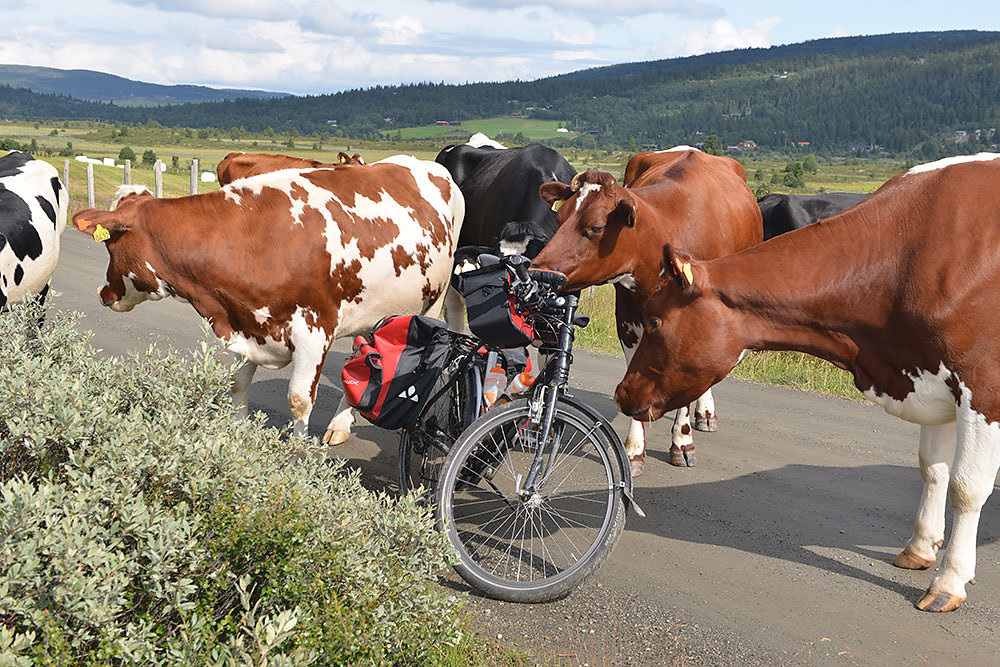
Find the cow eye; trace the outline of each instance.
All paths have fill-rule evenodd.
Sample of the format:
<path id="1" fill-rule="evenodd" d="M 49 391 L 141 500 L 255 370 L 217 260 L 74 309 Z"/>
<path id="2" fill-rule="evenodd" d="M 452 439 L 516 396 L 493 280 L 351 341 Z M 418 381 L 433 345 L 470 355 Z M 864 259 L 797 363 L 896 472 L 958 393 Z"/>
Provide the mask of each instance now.
<path id="1" fill-rule="evenodd" d="M 661 323 L 661 319 L 653 317 L 655 318 L 650 318 L 648 323 L 650 330 L 654 330 L 660 327 Z"/>
<path id="2" fill-rule="evenodd" d="M 588 228 L 588 234 L 593 235 L 602 234 L 607 224 L 601 224 L 597 225 Z"/>

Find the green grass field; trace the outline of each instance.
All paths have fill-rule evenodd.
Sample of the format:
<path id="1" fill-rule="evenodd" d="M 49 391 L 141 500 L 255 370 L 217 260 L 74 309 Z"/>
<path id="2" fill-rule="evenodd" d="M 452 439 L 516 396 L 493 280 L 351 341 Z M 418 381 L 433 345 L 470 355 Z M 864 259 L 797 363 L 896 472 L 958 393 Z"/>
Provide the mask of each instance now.
<path id="1" fill-rule="evenodd" d="M 401 141 L 360 142 L 331 138 L 319 146 L 317 137 L 294 137 L 294 147 L 287 146 L 288 137 L 245 134 L 235 139 L 223 131 L 201 138 L 182 129 L 130 127 L 126 137 L 114 136 L 111 125 L 83 122 L 37 124 L 0 122 L 0 139 L 11 138 L 28 145 L 33 138 L 42 151 L 58 151 L 71 141 L 75 153 L 94 158 L 116 157 L 123 146 L 130 146 L 139 157 L 149 148 L 169 166 L 164 176 L 164 195 L 170 197 L 189 195 L 191 159 L 198 158 L 200 170 L 214 172 L 218 162 L 231 151 L 280 153 L 335 163 L 338 151 L 360 152 L 369 163 L 400 152 L 431 161 L 448 139 Z M 735 368 L 732 374 L 761 382 L 787 385 L 806 390 L 860 399 L 849 374 L 823 361 L 802 354 L 765 352 L 751 355 Z M 815 193 L 829 191 L 871 192 L 904 168 L 891 160 L 845 158 L 821 162 L 817 175 L 807 174 L 805 187 L 795 190 L 779 185 L 771 186 L 773 192 Z M 584 348 L 615 355 L 621 354 L 614 322 L 614 294 L 609 285 L 583 291 L 580 311 L 592 316 L 592 325 L 578 334 L 578 342 Z M 488 134 L 524 132 L 531 140 L 545 138 L 544 131 L 554 136 L 559 123 L 510 118 L 463 122 L 462 127 L 405 128 L 404 138 L 419 137 L 424 130 L 481 131 Z M 621 178 L 630 153 L 620 150 L 568 148 L 561 151 L 576 170 L 599 169 Z M 95 198 L 97 207 L 107 208 L 124 177 L 121 169 L 95 165 Z M 758 175 L 768 182 L 773 171 L 781 171 L 789 160 L 802 157 L 761 159 L 750 156 L 737 156 L 744 165 L 752 188 L 759 184 Z M 86 207 L 86 165 L 70 158 L 71 213 Z M 132 182 L 153 188 L 153 169 L 133 164 Z M 44 157 L 62 173 L 65 157 Z M 200 193 L 219 187 L 214 183 L 198 182 Z M 179 168 L 170 167 L 176 155 Z"/>
<path id="2" fill-rule="evenodd" d="M 577 136 L 575 132 L 565 133 L 556 132 L 561 122 L 515 117 L 499 117 L 495 118 L 463 121 L 460 126 L 444 126 L 430 125 L 401 128 L 397 130 L 403 139 L 433 139 L 449 143 L 464 143 L 469 135 L 480 132 L 492 137 L 502 134 L 516 135 L 519 131 L 531 141 L 538 141 L 560 137 L 569 138 Z"/>

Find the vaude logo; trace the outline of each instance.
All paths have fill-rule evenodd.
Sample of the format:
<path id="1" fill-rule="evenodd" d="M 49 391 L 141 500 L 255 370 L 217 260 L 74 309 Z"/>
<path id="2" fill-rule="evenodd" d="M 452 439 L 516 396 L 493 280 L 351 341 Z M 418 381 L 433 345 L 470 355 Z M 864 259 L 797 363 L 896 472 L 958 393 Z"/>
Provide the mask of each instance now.
<path id="1" fill-rule="evenodd" d="M 419 402 L 419 398 L 416 390 L 412 385 L 398 395 L 400 398 L 407 399 L 411 400 L 415 402 Z"/>
<path id="2" fill-rule="evenodd" d="M 358 385 L 362 384 L 362 382 L 358 380 L 347 379 L 343 379 L 343 383 L 349 385 Z"/>

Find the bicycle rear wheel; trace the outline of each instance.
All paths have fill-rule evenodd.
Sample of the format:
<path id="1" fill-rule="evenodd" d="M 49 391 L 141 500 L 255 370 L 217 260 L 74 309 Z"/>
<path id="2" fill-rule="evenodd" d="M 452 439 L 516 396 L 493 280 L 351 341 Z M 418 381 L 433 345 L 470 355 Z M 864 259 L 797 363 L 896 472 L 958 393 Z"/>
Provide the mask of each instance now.
<path id="1" fill-rule="evenodd" d="M 461 558 L 456 570 L 469 584 L 493 598 L 518 602 L 543 602 L 566 596 L 606 558 L 623 531 L 625 512 L 620 488 L 621 471 L 615 450 L 599 422 L 565 402 L 559 402 L 548 437 L 542 438 L 541 425 L 530 420 L 528 400 L 522 399 L 491 410 L 471 426 L 455 444 L 445 460 L 437 490 L 437 517 L 443 529 Z M 539 446 L 549 453 L 554 439 L 560 448 L 546 475 L 539 475 L 535 493 L 528 494 L 522 487 Z"/>
<path id="2" fill-rule="evenodd" d="M 478 417 L 481 388 L 480 369 L 474 364 L 469 364 L 454 381 L 446 378 L 447 389 L 423 410 L 416 426 L 402 430 L 400 439 L 399 462 L 399 484 L 401 493 L 405 494 L 423 486 L 429 501 L 433 498 L 440 474 L 440 470 L 447 454 L 464 429 Z"/>

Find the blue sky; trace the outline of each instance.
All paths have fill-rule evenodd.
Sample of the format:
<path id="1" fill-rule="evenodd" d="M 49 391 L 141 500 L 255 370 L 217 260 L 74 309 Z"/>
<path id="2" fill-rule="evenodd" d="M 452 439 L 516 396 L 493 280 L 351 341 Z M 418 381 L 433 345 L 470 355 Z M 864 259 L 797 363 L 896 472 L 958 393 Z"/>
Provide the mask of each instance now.
<path id="1" fill-rule="evenodd" d="M 156 83 L 265 89 L 302 94 L 320 94 L 373 85 L 428 81 L 454 83 L 536 78 L 599 65 L 673 57 L 745 47 L 764 47 L 826 37 L 947 29 L 1000 30 L 1000 2 L 967 0 L 862 2 L 855 0 L 740 1 L 718 0 L 373 0 L 366 2 L 303 0 L 80 0 L 72 1 L 0 0 L 6 38 L 0 44 L 0 63 L 91 69 Z"/>

